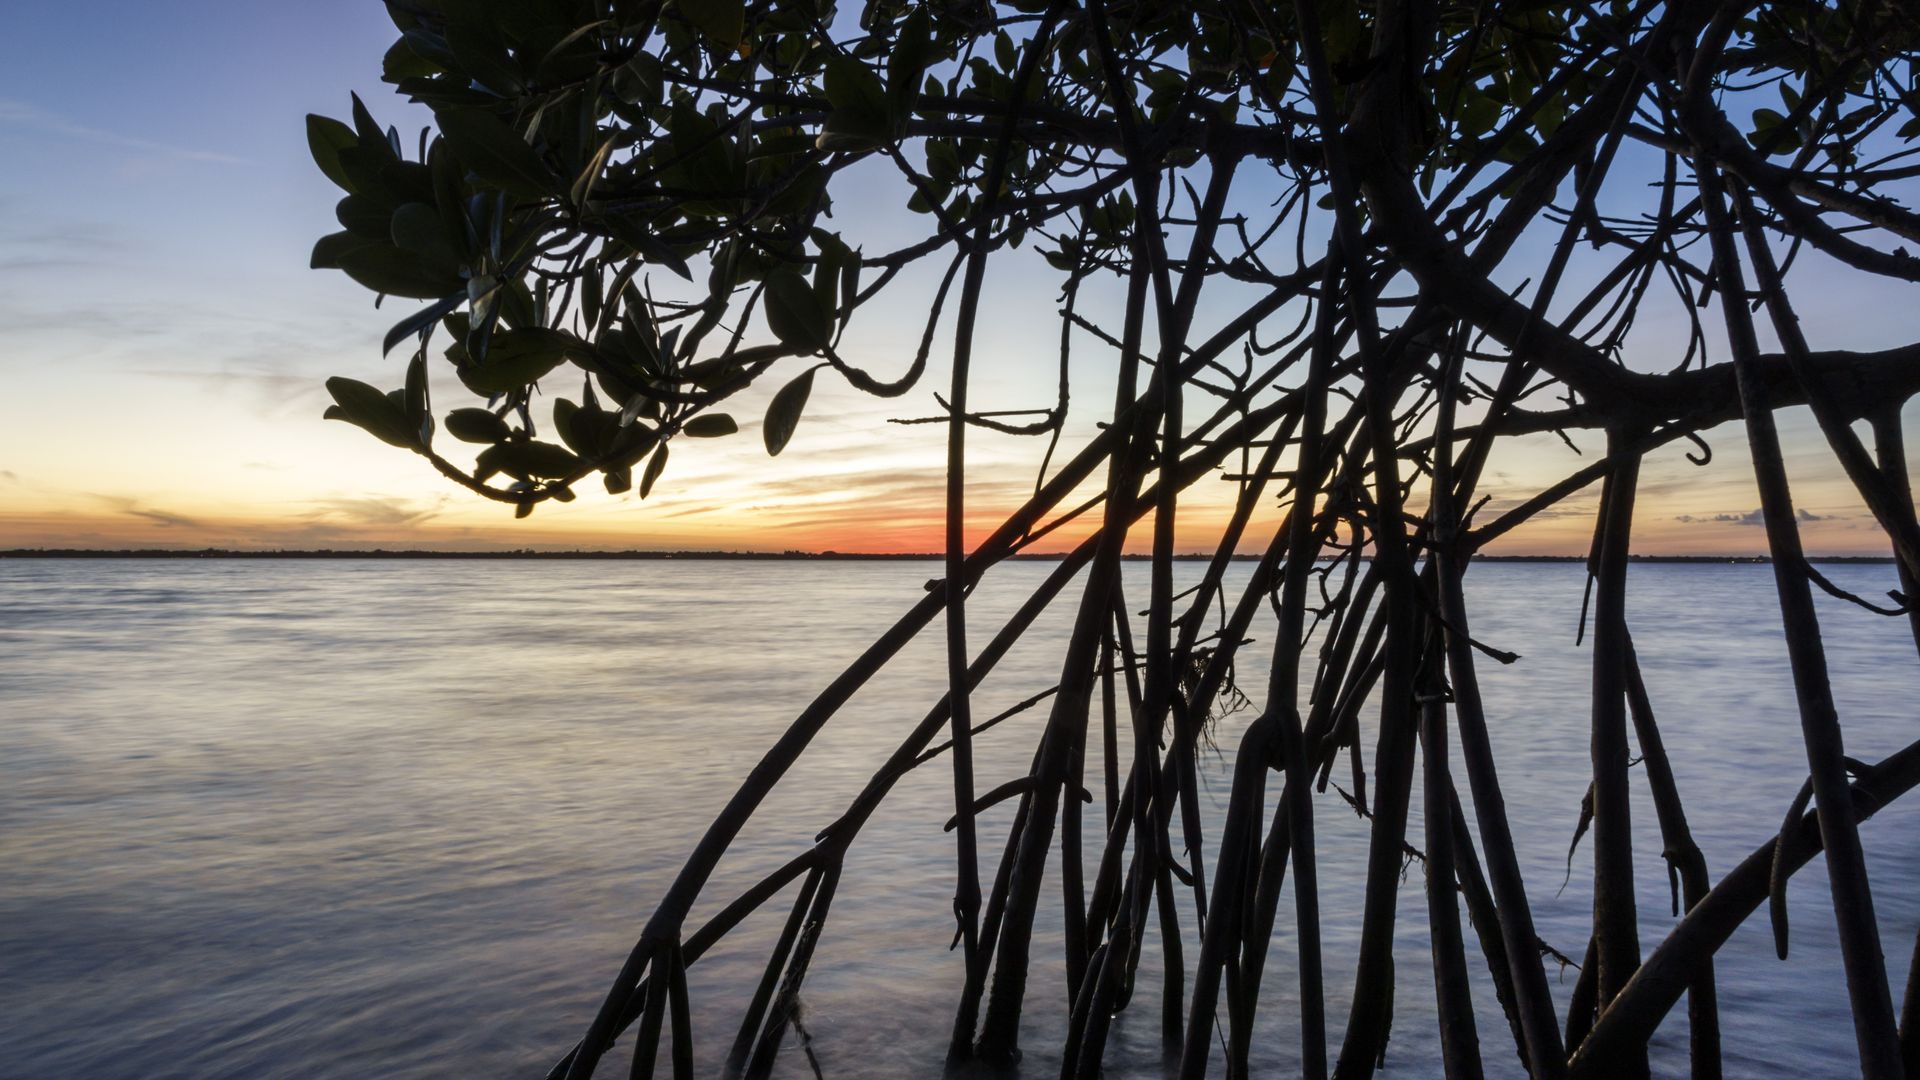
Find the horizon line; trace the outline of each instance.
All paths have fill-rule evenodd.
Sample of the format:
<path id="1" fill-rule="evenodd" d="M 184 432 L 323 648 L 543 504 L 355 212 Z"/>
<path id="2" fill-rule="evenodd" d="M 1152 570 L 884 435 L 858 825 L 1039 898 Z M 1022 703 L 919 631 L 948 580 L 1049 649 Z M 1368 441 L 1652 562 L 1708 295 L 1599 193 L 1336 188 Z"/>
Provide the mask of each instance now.
<path id="1" fill-rule="evenodd" d="M 842 552 L 835 550 L 732 551 L 715 549 L 518 549 L 472 550 L 419 548 L 307 549 L 235 549 L 209 548 L 17 548 L 0 550 L 0 559 L 164 559 L 197 558 L 267 559 L 565 559 L 837 561 L 937 561 L 946 558 L 941 552 Z M 1763 554 L 1632 554 L 1629 561 L 1647 563 L 1771 564 L 1771 557 Z M 1589 558 L 1583 555 L 1528 554 L 1475 554 L 1471 561 L 1581 563 Z M 1877 564 L 1895 563 L 1892 555 L 1807 555 L 1807 562 Z M 1057 560 L 1067 557 L 1068 551 L 1010 553 L 1005 560 Z M 1174 553 L 1175 561 L 1207 561 L 1217 557 L 1212 552 Z M 1131 562 L 1152 561 L 1150 553 L 1123 553 L 1119 558 Z M 1259 561 L 1260 555 L 1234 552 L 1230 561 Z"/>

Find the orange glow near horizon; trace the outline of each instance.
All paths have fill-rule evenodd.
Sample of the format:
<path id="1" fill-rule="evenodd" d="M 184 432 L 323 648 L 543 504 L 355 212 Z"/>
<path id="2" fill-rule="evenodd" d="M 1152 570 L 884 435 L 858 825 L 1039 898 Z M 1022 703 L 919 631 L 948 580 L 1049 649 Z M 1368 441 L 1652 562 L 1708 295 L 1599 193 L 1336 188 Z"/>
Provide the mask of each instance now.
<path id="1" fill-rule="evenodd" d="M 274 435 L 320 446 L 302 451 L 319 465 L 300 468 L 248 461 L 225 470 L 201 470 L 189 485 L 169 483 L 170 470 L 125 473 L 132 482 L 119 486 L 0 469 L 0 548 L 291 550 L 295 549 L 836 551 L 846 553 L 934 553 L 942 550 L 944 497 L 937 431 L 820 420 L 811 447 L 803 437 L 779 459 L 767 459 L 755 438 L 683 443 L 652 498 L 610 497 L 584 484 L 576 503 L 542 505 L 530 519 L 515 521 L 509 508 L 450 487 L 422 463 L 340 424 L 278 422 Z M 1767 550 L 1750 479 L 1736 445 L 1721 447 L 1721 463 L 1697 470 L 1672 450 L 1651 459 L 1636 516 L 1634 550 L 1645 555 L 1757 555 Z M 1805 546 L 1814 554 L 1885 556 L 1887 543 L 1843 482 L 1819 472 L 1816 460 L 1798 489 Z M 1479 525 L 1584 463 L 1569 450 L 1542 442 L 1521 447 L 1490 467 Z M 1032 467 L 984 438 L 980 480 L 969 483 L 969 542 L 985 539 L 1032 491 Z M 1516 529 L 1488 547 L 1493 555 L 1585 555 L 1598 491 L 1594 487 Z M 1209 479 L 1184 495 L 1176 546 L 1181 553 L 1211 553 L 1228 516 L 1235 484 Z M 1067 551 L 1098 523 L 1097 508 L 1033 545 L 1035 553 Z M 1239 549 L 1254 554 L 1271 536 L 1281 511 L 1269 496 Z M 1130 535 L 1129 550 L 1147 550 L 1149 531 L 1141 525 Z M 344 485 L 356 476 L 378 485 L 358 493 Z"/>
<path id="2" fill-rule="evenodd" d="M 315 380 L 268 397 L 244 379 L 205 384 L 147 377 L 128 381 L 136 394 L 101 405 L 62 385 L 39 388 L 45 406 L 0 434 L 0 543 L 0 548 L 193 549 L 685 550 L 933 553 L 944 546 L 944 426 L 887 424 L 912 409 L 875 401 L 844 387 L 822 386 L 786 453 L 769 459 L 758 435 L 758 402 L 741 405 L 742 432 L 728 439 L 675 441 L 670 465 L 649 499 L 607 495 L 588 479 L 573 504 L 545 503 L 529 519 L 449 484 L 419 459 L 318 415 L 325 399 Z M 1672 445 L 1648 457 L 1637 504 L 1634 549 L 1643 554 L 1755 555 L 1767 550 L 1737 424 L 1709 433 L 1718 455 L 1708 468 L 1695 467 Z M 1847 484 L 1802 409 L 1782 413 L 1806 548 L 1814 554 L 1883 556 L 1887 544 Z M 968 534 L 982 540 L 1032 493 L 1040 441 L 979 432 L 969 439 Z M 1589 462 L 1597 440 L 1582 436 L 1584 457 L 1550 435 L 1517 439 L 1497 450 L 1485 473 L 1479 525 Z M 1597 485 L 1514 530 L 1488 549 L 1495 554 L 1584 555 L 1588 549 Z M 1210 554 L 1230 511 L 1237 485 L 1215 476 L 1183 494 L 1176 549 Z M 1034 552 L 1066 551 L 1098 522 L 1097 509 L 1034 545 Z M 1269 494 L 1240 548 L 1256 553 L 1272 534 L 1280 509 Z M 87 409 L 117 437 L 104 447 L 67 419 Z M 1136 527 L 1128 546 L 1145 551 L 1149 532 Z M 1087 437 L 1065 439 L 1054 468 Z M 1062 504 L 1070 508 L 1096 490 L 1090 485 Z"/>
<path id="3" fill-rule="evenodd" d="M 762 529 L 753 522 L 716 515 L 704 525 L 634 528 L 640 523 L 599 515 L 514 523 L 503 509 L 494 523 L 471 521 L 468 514 L 450 514 L 414 523 L 385 524 L 346 516 L 303 514 L 282 518 L 187 514 L 134 508 L 119 512 L 0 510 L 0 549 L 139 550 L 427 550 L 452 551 L 551 550 L 623 551 L 834 552 L 853 554 L 936 553 L 942 550 L 944 525 L 937 505 L 917 517 Z M 1748 556 L 1765 554 L 1765 537 L 1760 529 L 1729 524 L 1716 528 L 1677 527 L 1642 514 L 1636 519 L 1636 554 L 1658 555 Z M 1590 539 L 1591 516 L 1524 527 L 1488 546 L 1488 554 L 1584 556 Z M 1811 554 L 1885 557 L 1890 551 L 1877 531 L 1824 522 L 1803 524 L 1803 539 Z M 1183 554 L 1208 554 L 1216 547 L 1224 515 L 1194 512 L 1182 522 L 1175 549 Z M 1089 532 L 1081 521 L 1053 533 L 1030 549 L 1035 553 L 1064 553 Z M 971 518 L 969 543 L 983 540 L 1002 519 L 983 514 Z M 1148 550 L 1149 533 L 1143 524 L 1132 531 L 1127 549 L 1138 554 Z M 1255 555 L 1278 519 L 1271 515 L 1268 530 L 1240 547 L 1241 552 Z"/>

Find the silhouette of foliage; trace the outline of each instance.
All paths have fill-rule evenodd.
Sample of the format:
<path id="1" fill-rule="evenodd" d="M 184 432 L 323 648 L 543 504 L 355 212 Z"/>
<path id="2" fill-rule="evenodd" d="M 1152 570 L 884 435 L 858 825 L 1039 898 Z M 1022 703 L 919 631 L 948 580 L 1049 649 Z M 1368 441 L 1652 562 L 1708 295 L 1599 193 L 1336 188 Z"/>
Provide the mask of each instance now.
<path id="1" fill-rule="evenodd" d="M 716 820 L 648 922 L 592 1026 L 554 1074 L 582 1078 L 636 1024 L 635 1075 L 650 1075 L 664 1040 L 676 1077 L 692 1071 L 686 965 L 791 886 L 792 910 L 726 1062 L 729 1074 L 765 1075 L 790 1023 L 850 845 L 900 775 L 942 756 L 953 766 L 957 939 L 966 957 L 949 1062 L 1004 1066 L 1017 1060 L 1037 904 L 1050 857 L 1064 880 L 1068 1000 L 1063 1076 L 1096 1077 L 1153 919 L 1166 952 L 1161 1025 L 1185 1075 L 1244 1074 L 1270 948 L 1292 957 L 1303 1072 L 1366 1077 L 1383 1061 L 1391 1023 L 1396 888 L 1409 851 L 1423 863 L 1443 1061 L 1415 1067 L 1462 1078 L 1482 1071 L 1458 906 L 1464 900 L 1520 1062 L 1536 1077 L 1645 1075 L 1648 1037 L 1684 993 L 1695 1076 L 1721 1071 L 1713 953 L 1770 894 L 1785 949 L 1785 878 L 1824 848 L 1865 1076 L 1915 1075 L 1914 989 L 1896 1021 L 1856 824 L 1920 781 L 1920 743 L 1871 766 L 1846 757 L 1811 594 L 1836 588 L 1806 562 L 1773 415 L 1802 404 L 1899 560 L 1894 608 L 1920 635 L 1919 546 L 1899 409 L 1920 385 L 1920 343 L 1862 352 L 1807 340 L 1793 302 L 1793 279 L 1917 282 L 1920 18 L 1892 0 L 1744 4 L 1053 0 L 389 0 L 399 37 L 383 59 L 386 82 L 433 113 L 434 129 L 409 140 L 354 98 L 349 119 L 308 118 L 313 158 L 345 195 L 312 260 L 384 295 L 426 303 L 386 337 L 411 355 L 397 390 L 335 378 L 329 412 L 523 515 L 598 472 L 608 492 L 651 491 L 677 438 L 734 436 L 743 391 L 767 383 L 766 450 L 786 450 L 820 377 L 888 398 L 915 388 L 936 355 L 952 374 L 940 402 L 949 450 L 946 576 L 800 715 Z M 1655 449 L 1741 422 L 1773 563 L 1811 775 L 1777 836 L 1715 883 L 1691 836 L 1628 630 L 1625 583 L 1640 462 Z M 1554 1013 L 1494 760 L 1475 664 L 1515 659 L 1474 640 L 1461 579 L 1477 550 L 1594 485 L 1592 775 L 1593 928 L 1565 1028 Z M 755 807 L 847 697 L 937 617 L 944 619 L 950 691 L 815 845 L 697 928 L 686 917 Z M 1061 394 L 1042 410 L 974 410 L 967 392 L 986 275 L 1012 261 L 1049 267 L 1060 287 Z M 1073 579 L 1080 593 L 1058 683 L 1020 708 L 1044 706 L 1032 771 L 979 794 L 970 743 L 970 692 Z M 1351 1011 L 1340 1044 L 1328 1052 L 1313 814 L 1343 754 L 1372 832 Z M 978 427 L 1051 441 L 1035 494 L 982 543 L 963 540 L 967 432 Z M 984 649 L 969 648 L 966 593 L 992 565 L 1075 519 L 1092 531 Z M 1641 954 L 1629 816 L 1629 723 L 1646 767 L 1681 918 L 1656 950 Z M 1482 476 L 1496 449 L 1530 433 L 1598 431 L 1606 454 L 1534 496 L 1489 507 Z M 1176 596 L 1170 568 L 1182 490 L 1227 468 L 1236 505 L 1198 588 Z M 927 312 L 918 352 L 897 371 L 870 372 L 849 359 L 845 335 L 911 280 L 938 286 L 898 310 Z M 1204 843 L 1194 758 L 1222 704 L 1251 703 L 1219 843 Z M 1069 420 L 1068 345 L 1105 357 L 1118 390 L 1104 426 L 1076 441 Z M 860 234 L 861 208 L 835 204 L 855 176 L 884 176 L 920 231 L 886 244 Z M 1136 522 L 1150 528 L 1153 569 L 1141 642 L 1118 590 L 1121 545 Z M 1105 853 L 1085 876 L 1080 795 L 1091 743 L 1102 746 Z M 981 876 L 975 813 L 1005 798 L 1018 806 L 998 869 Z M 1264 552 L 1237 603 L 1222 584 L 1228 556 L 1245 545 Z M 1263 611 L 1279 644 L 1264 662 L 1237 654 Z M 1199 955 L 1179 956 L 1180 919 L 1205 915 Z M 1296 926 L 1275 931 L 1276 903 L 1291 868 Z M 442 456 L 443 435 L 482 447 L 472 468 Z M 1075 305 L 1099 292 L 1122 314 L 1104 326 Z M 1278 497 L 1287 517 L 1263 539 L 1252 512 Z M 580 385 L 537 419 L 535 388 Z M 431 398 L 458 383 L 470 398 L 441 417 Z M 1284 793 L 1264 821 L 1269 774 Z M 1417 794 L 1425 833 L 1407 836 Z"/>

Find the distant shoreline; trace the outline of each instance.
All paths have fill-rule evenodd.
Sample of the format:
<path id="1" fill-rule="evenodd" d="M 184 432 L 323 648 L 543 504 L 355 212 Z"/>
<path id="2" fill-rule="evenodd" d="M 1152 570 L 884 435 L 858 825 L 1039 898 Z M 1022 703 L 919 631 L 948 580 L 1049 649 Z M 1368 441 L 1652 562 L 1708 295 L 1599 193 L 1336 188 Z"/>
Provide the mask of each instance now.
<path id="1" fill-rule="evenodd" d="M 444 551 L 403 549 L 333 550 L 242 550 L 208 549 L 0 549 L 0 559 L 189 559 L 506 560 L 648 560 L 729 561 L 939 561 L 945 557 L 939 553 L 860 553 L 784 551 L 768 552 L 612 550 L 548 551 L 522 549 L 498 551 Z M 1629 557 L 1635 563 L 1682 564 L 1769 564 L 1768 556 L 1709 555 L 1635 555 Z M 1585 556 L 1551 555 L 1477 555 L 1475 562 L 1520 563 L 1583 563 Z M 1886 564 L 1894 562 L 1892 556 L 1811 556 L 1808 561 L 1823 564 Z M 1064 554 L 1018 554 L 1009 558 L 1024 561 L 1058 561 Z M 1207 561 L 1213 557 L 1205 553 L 1174 554 L 1175 561 Z M 1148 561 L 1149 555 L 1131 553 L 1122 557 L 1128 561 Z M 1237 554 L 1233 561 L 1258 561 L 1258 555 Z"/>

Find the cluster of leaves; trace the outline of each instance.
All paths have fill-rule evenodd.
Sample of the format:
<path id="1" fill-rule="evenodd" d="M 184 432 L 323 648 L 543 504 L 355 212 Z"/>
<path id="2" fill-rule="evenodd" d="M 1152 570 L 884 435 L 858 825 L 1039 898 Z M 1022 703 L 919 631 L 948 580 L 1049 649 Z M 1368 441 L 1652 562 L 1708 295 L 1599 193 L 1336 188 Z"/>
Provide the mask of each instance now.
<path id="1" fill-rule="evenodd" d="M 643 460 L 642 495 L 662 472 L 672 438 L 732 435 L 739 425 L 714 407 L 784 359 L 829 354 L 859 293 L 862 257 L 817 223 L 830 204 L 824 191 L 833 152 L 895 138 L 906 113 L 902 95 L 875 91 L 878 77 L 852 57 L 815 55 L 815 17 L 801 6 L 757 22 L 753 45 L 745 39 L 740 5 L 687 3 L 662 14 L 658 4 L 446 0 L 388 5 L 401 35 L 385 58 L 385 81 L 433 111 L 435 132 L 423 132 L 413 160 L 396 128 L 383 128 L 356 96 L 350 122 L 310 115 L 309 144 L 318 167 L 344 192 L 336 212 L 342 228 L 315 244 L 312 266 L 337 269 L 376 294 L 431 302 L 391 329 L 384 348 L 416 343 L 405 390 L 389 394 L 355 380 L 333 379 L 330 415 L 452 468 L 434 449 L 435 428 L 486 447 L 463 483 L 527 510 L 543 498 L 571 499 L 570 484 L 597 470 L 612 493 L 628 490 Z M 719 101 L 707 102 L 684 84 L 698 75 L 737 79 L 755 63 L 755 44 L 787 85 L 838 101 L 830 134 L 813 135 L 797 123 L 751 132 Z M 427 402 L 428 351 L 438 333 L 458 383 L 487 404 L 453 410 L 436 425 Z M 776 394 L 764 430 L 768 452 L 778 453 L 793 434 L 813 382 L 809 365 Z M 569 366 L 585 377 L 581 401 L 557 400 L 550 425 L 559 442 L 541 441 L 532 410 L 538 385 Z M 757 308 L 772 336 L 768 343 L 744 345 L 748 319 Z M 654 270 L 670 275 L 684 299 L 656 300 Z M 896 85 L 919 82 L 895 63 Z M 515 480 L 503 490 L 486 485 L 498 474 Z M 742 292 L 748 309 L 726 322 Z M 908 28 L 925 35 L 925 16 Z"/>
<path id="2" fill-rule="evenodd" d="M 527 510 L 596 471 L 619 493 L 644 461 L 643 496 L 677 435 L 730 434 L 738 425 L 714 408 L 786 361 L 803 361 L 773 397 L 762 431 L 773 454 L 792 437 L 819 366 L 830 365 L 871 388 L 835 351 L 850 314 L 905 264 L 960 240 L 983 211 L 999 225 L 993 243 L 1016 245 L 1050 215 L 1080 216 L 1081 204 L 1041 200 L 1050 182 L 1088 171 L 1074 148 L 1081 129 L 1113 122 L 1093 35 L 1078 27 L 1017 86 L 1022 31 L 1049 5 L 1029 0 L 997 12 L 983 5 L 871 2 L 859 14 L 856 34 L 831 3 L 596 0 L 395 0 L 387 6 L 400 35 L 384 59 L 384 80 L 434 114 L 411 159 L 399 130 L 381 126 L 356 96 L 349 120 L 308 117 L 314 161 L 342 190 L 339 230 L 315 244 L 313 267 L 338 269 L 374 293 L 429 302 L 390 330 L 385 349 L 416 343 L 407 394 L 336 378 L 331 415 L 426 456 L 469 487 Z M 1165 5 L 1136 28 L 1165 57 L 1149 78 L 1153 116 L 1203 116 L 1276 68 L 1272 61 L 1229 71 L 1235 36 L 1216 18 L 1199 42 L 1180 32 L 1180 5 Z M 906 208 L 938 218 L 932 241 L 870 261 L 829 228 L 831 176 L 865 157 L 891 157 L 907 175 Z M 1125 191 L 1085 210 L 1083 267 L 1124 246 L 1134 217 Z M 486 404 L 428 416 L 425 359 L 436 338 L 459 383 Z M 540 385 L 571 366 L 586 377 L 581 405 L 556 404 L 557 443 L 541 441 L 532 408 Z M 996 191 L 982 190 L 1001 116 L 1016 106 L 1045 123 L 1003 163 Z M 458 471 L 434 450 L 435 428 L 486 446 L 473 472 Z M 1177 54 L 1194 47 L 1222 58 L 1197 75 L 1183 73 Z M 863 290 L 862 271 L 871 266 L 882 274 Z M 1279 47 L 1263 38 L 1255 51 L 1269 57 Z"/>
<path id="3" fill-rule="evenodd" d="M 315 244 L 313 266 L 337 269 L 376 294 L 427 302 L 388 333 L 385 349 L 414 348 L 403 391 L 334 379 L 335 416 L 424 455 L 468 488 L 527 510 L 597 472 L 610 492 L 649 491 L 673 439 L 738 431 L 722 404 L 765 377 L 780 382 L 761 429 L 772 454 L 791 439 L 821 366 L 875 392 L 901 393 L 922 368 L 886 385 L 851 366 L 838 349 L 849 319 L 910 263 L 943 253 L 1018 246 L 1038 234 L 1046 260 L 1070 279 L 1125 270 L 1140 219 L 1129 189 L 1139 153 L 1177 174 L 1219 147 L 1251 148 L 1322 208 L 1334 201 L 1317 153 L 1296 7 L 1245 0 L 1134 0 L 1105 5 L 1106 31 L 1084 9 L 1036 0 L 869 0 L 856 13 L 816 0 L 390 0 L 398 37 L 384 59 L 384 80 L 434 116 L 413 146 L 355 97 L 349 119 L 308 118 L 314 161 L 341 190 L 338 230 Z M 1617 71 L 1608 30 L 1587 5 L 1438 5 L 1434 61 L 1411 101 L 1407 167 L 1424 193 L 1499 161 L 1516 176 Z M 1780 107 L 1754 110 L 1750 138 L 1768 156 L 1824 154 L 1836 168 L 1851 167 L 1860 140 L 1893 117 L 1900 139 L 1919 135 L 1913 78 L 1850 62 L 1842 43 L 1913 36 L 1913 20 L 1884 15 L 1858 26 L 1849 10 L 1763 5 L 1741 25 L 1741 61 L 1779 87 Z M 904 206 L 929 218 L 925 239 L 873 255 L 833 227 L 833 177 L 863 160 L 898 171 Z M 1335 105 L 1372 70 L 1374 12 L 1362 5 L 1320 3 L 1317 17 Z M 431 351 L 481 403 L 434 419 L 427 403 Z M 484 445 L 475 470 L 460 469 L 434 450 L 436 429 Z M 560 401 L 536 423 L 539 385 L 582 380 L 579 404 Z M 1124 55 L 1129 102 L 1112 90 L 1114 54 Z M 1026 55 L 1036 27 L 1059 22 L 1040 56 Z M 1608 19 L 1626 24 L 1645 6 L 1612 0 Z M 1469 209 L 1483 213 L 1506 189 L 1494 184 Z M 1129 116 L 1155 139 L 1129 148 Z"/>
<path id="4" fill-rule="evenodd" d="M 1920 62 L 1912 54 L 1920 39 L 1920 21 L 1896 8 L 1858 10 L 1847 5 L 1792 5 L 1759 9 L 1743 21 L 1745 71 L 1756 78 L 1758 85 L 1774 85 L 1780 106 L 1753 108 L 1748 139 L 1759 152 L 1806 162 L 1818 155 L 1830 167 L 1843 175 L 1860 164 L 1860 144 L 1882 127 L 1891 127 L 1897 140 L 1920 138 Z M 1903 73 L 1882 65 L 1857 63 L 1858 53 L 1865 46 L 1894 55 L 1906 55 Z"/>

